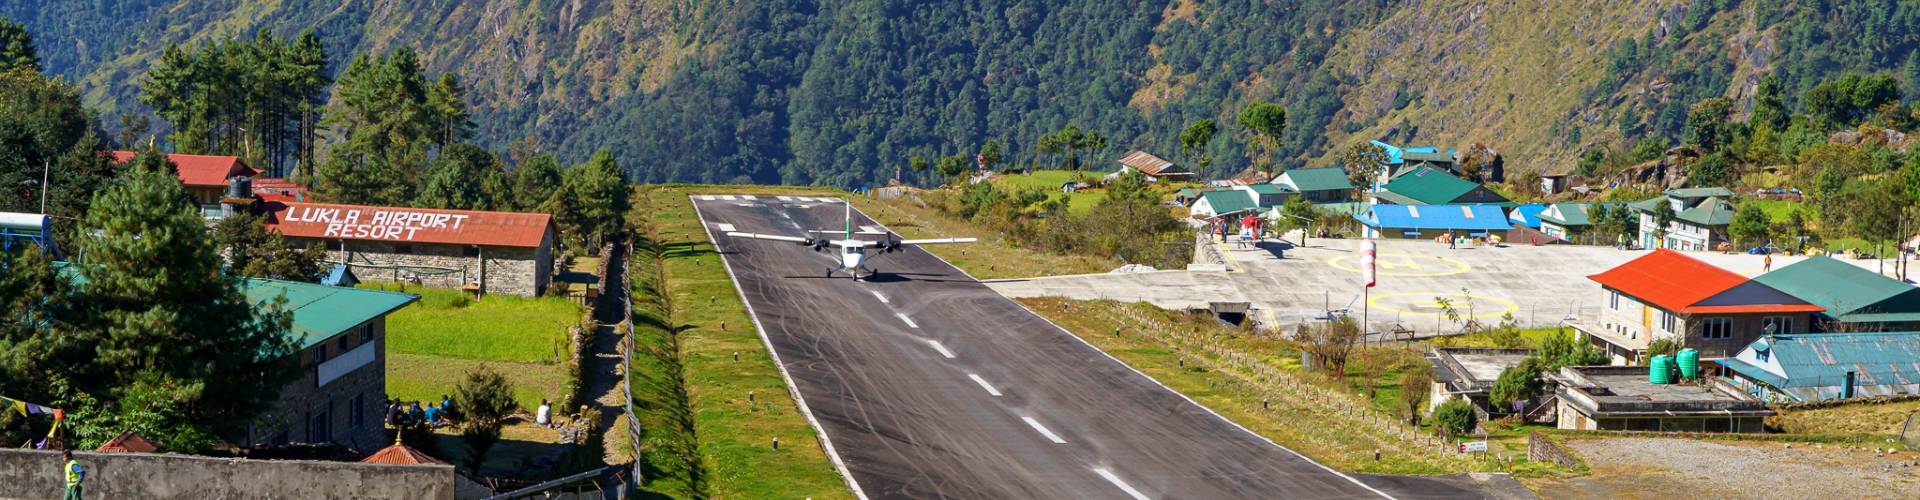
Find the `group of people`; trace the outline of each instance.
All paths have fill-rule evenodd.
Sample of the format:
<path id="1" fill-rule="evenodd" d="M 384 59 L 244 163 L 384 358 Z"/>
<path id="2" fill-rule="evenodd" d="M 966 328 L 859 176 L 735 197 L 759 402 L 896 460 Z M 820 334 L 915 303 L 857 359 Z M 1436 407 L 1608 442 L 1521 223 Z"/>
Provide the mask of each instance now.
<path id="1" fill-rule="evenodd" d="M 450 425 L 455 418 L 454 411 L 454 403 L 445 394 L 438 404 L 428 403 L 423 407 L 420 401 L 406 402 L 391 398 L 387 402 L 386 424 L 395 428 L 404 428 L 416 426 L 435 428 Z"/>

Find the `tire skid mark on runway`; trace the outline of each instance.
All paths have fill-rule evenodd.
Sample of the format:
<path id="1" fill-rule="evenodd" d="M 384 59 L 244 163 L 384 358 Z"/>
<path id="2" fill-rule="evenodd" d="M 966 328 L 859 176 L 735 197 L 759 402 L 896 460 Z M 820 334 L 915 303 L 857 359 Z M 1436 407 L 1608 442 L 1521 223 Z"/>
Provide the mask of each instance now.
<path id="1" fill-rule="evenodd" d="M 1055 444 L 1066 444 L 1067 442 L 1058 435 L 1053 432 L 1032 417 L 1023 416 L 1021 419 L 1039 433 Z"/>
<path id="2" fill-rule="evenodd" d="M 968 373 L 967 376 L 982 387 L 987 392 L 992 396 L 997 397 L 1002 396 L 1002 393 L 990 384 L 983 378 L 977 374 L 973 373 Z"/>
<path id="3" fill-rule="evenodd" d="M 1151 500 L 1148 496 L 1128 484 L 1107 468 L 1096 468 L 1092 470 L 1102 478 L 1111 483 L 1136 500 Z"/>

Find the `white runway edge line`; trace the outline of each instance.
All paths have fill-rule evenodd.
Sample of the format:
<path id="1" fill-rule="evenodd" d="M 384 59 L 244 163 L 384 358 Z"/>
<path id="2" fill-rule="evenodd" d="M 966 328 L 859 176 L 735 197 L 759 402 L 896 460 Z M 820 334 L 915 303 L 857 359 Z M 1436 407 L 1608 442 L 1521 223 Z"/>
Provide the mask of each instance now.
<path id="1" fill-rule="evenodd" d="M 936 340 L 928 340 L 927 342 L 937 351 L 946 358 L 951 359 L 957 357 L 940 342 Z"/>
<path id="2" fill-rule="evenodd" d="M 864 500 L 869 499 L 836 450 L 829 435 L 813 414 L 771 341 L 766 329 L 759 319 L 731 267 L 726 253 L 720 251 L 723 266 L 743 303 L 763 343 L 786 385 L 787 392 L 793 397 L 799 410 L 817 434 L 818 441 L 834 466 L 856 498 Z M 717 241 L 706 224 L 700 224 L 711 242 Z M 692 203 L 698 220 L 705 221 L 697 203 Z"/>
<path id="3" fill-rule="evenodd" d="M 919 327 L 915 322 L 903 313 L 895 313 L 895 315 L 911 328 L 918 329 Z"/>
<path id="4" fill-rule="evenodd" d="M 1047 323 L 1065 334 L 1156 385 L 1245 433 L 1293 455 L 1369 491 L 1391 500 L 1398 498 L 1370 486 L 1353 477 L 1325 465 L 1305 455 L 1284 446 L 1228 418 L 1144 373 L 1120 360 L 1077 335 L 1055 323 L 1015 300 L 1007 298 L 1029 314 Z M 943 258 L 938 254 L 920 249 L 976 282 L 982 281 Z M 881 223 L 868 217 L 876 224 Z M 866 215 L 857 209 L 861 216 Z M 891 231 L 882 224 L 882 228 Z"/>
<path id="5" fill-rule="evenodd" d="M 780 201 L 786 202 L 787 201 L 792 201 L 793 198 L 789 196 L 777 196 L 776 199 Z"/>
<path id="6" fill-rule="evenodd" d="M 1123 481 L 1119 477 L 1109 470 L 1104 468 L 1094 468 L 1093 471 L 1098 475 L 1126 493 L 1134 499 L 1139 500 L 1151 500 L 1148 496 L 1139 491 Z"/>
<path id="7" fill-rule="evenodd" d="M 1002 393 L 977 374 L 969 373 L 967 376 L 979 385 L 992 396 L 997 397 L 1002 396 Z M 1028 419 L 1029 423 L 1033 423 L 1032 419 Z M 1047 434 L 1051 437 L 1051 432 Z M 1045 432 L 1043 428 L 1042 432 Z"/>
<path id="8" fill-rule="evenodd" d="M 1023 421 L 1029 425 L 1052 442 L 1056 444 L 1066 444 L 1066 441 L 1045 427 L 1032 417 L 1021 417 Z"/>

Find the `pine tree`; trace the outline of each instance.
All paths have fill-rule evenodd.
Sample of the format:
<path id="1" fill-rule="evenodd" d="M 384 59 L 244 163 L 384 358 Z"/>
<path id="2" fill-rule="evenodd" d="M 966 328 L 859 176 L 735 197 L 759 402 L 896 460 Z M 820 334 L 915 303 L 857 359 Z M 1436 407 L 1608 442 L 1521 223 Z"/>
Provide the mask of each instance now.
<path id="1" fill-rule="evenodd" d="M 87 257 L 73 265 L 80 280 L 76 324 L 51 355 L 67 363 L 61 377 L 72 385 L 66 400 L 91 399 L 120 402 L 113 406 L 68 406 L 76 426 L 95 431 L 135 430 L 166 444 L 172 451 L 194 451 L 211 445 L 214 435 L 239 429 L 276 397 L 280 388 L 295 376 L 295 342 L 286 335 L 292 316 L 278 304 L 256 309 L 242 292 L 242 280 L 221 273 L 219 257 L 184 189 L 166 169 L 167 161 L 155 152 L 145 152 L 130 163 L 131 172 L 99 195 L 85 219 L 92 230 L 80 238 L 79 250 Z"/>
<path id="2" fill-rule="evenodd" d="M 16 69 L 24 69 L 36 73 L 41 71 L 40 61 L 31 35 L 22 24 L 5 18 L 0 18 L 0 71 L 10 71 Z"/>
<path id="3" fill-rule="evenodd" d="M 515 209 L 525 211 L 548 211 L 546 207 L 560 189 L 564 181 L 557 160 L 550 154 L 543 154 L 534 155 L 522 165 L 515 174 L 513 191 L 515 198 Z"/>
<path id="4" fill-rule="evenodd" d="M 625 216 L 630 206 L 630 191 L 624 174 L 608 150 L 603 149 L 595 153 L 585 164 L 573 168 L 568 179 L 570 197 L 578 201 L 580 215 L 575 230 L 588 245 L 596 246 L 616 236 L 625 229 Z"/>

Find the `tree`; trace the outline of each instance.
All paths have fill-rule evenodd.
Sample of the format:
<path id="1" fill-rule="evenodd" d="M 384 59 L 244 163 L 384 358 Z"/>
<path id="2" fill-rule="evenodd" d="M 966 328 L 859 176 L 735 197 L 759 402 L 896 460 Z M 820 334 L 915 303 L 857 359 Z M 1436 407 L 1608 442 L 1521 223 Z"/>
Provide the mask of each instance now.
<path id="1" fill-rule="evenodd" d="M 1736 248 L 1744 248 L 1746 244 L 1753 244 L 1762 242 L 1768 233 L 1770 222 L 1769 216 L 1757 204 L 1744 204 L 1737 208 L 1728 229 L 1729 235 L 1733 238 Z"/>
<path id="2" fill-rule="evenodd" d="M 940 157 L 937 161 L 936 169 L 947 183 L 953 183 L 965 178 L 970 165 L 965 156 L 959 155 Z"/>
<path id="3" fill-rule="evenodd" d="M 1584 177 L 1594 177 L 1600 173 L 1600 167 L 1604 164 L 1606 159 L 1604 149 L 1598 148 L 1588 150 L 1588 151 L 1582 155 L 1576 166 L 1575 172 Z"/>
<path id="4" fill-rule="evenodd" d="M 1717 152 L 1732 142 L 1735 131 L 1734 125 L 1728 122 L 1734 106 L 1730 98 L 1718 97 L 1703 100 L 1690 107 L 1686 122 L 1688 143 L 1695 146 L 1708 153 Z"/>
<path id="5" fill-rule="evenodd" d="M 601 243 L 610 241 L 625 230 L 625 216 L 630 207 L 630 190 L 623 173 L 609 151 L 604 149 L 597 152 L 585 163 L 572 168 L 567 176 L 568 194 L 579 206 L 578 219 L 564 222 L 563 229 L 571 232 L 590 247 L 597 248 Z"/>
<path id="6" fill-rule="evenodd" d="M 217 252 L 226 257 L 227 273 L 250 277 L 309 282 L 318 282 L 325 272 L 326 250 L 318 243 L 296 244 L 279 233 L 266 228 L 261 217 L 245 213 L 236 213 L 216 221 L 213 230 L 213 240 Z"/>
<path id="7" fill-rule="evenodd" d="M 1489 392 L 1489 402 L 1495 410 L 1503 413 L 1509 411 L 1515 401 L 1537 401 L 1545 385 L 1540 373 L 1545 370 L 1536 357 L 1527 357 L 1518 364 L 1503 370 Z"/>
<path id="8" fill-rule="evenodd" d="M 1249 142 L 1250 148 L 1249 154 L 1254 163 L 1271 177 L 1273 170 L 1273 154 L 1285 129 L 1287 116 L 1285 106 L 1267 102 L 1255 102 L 1242 109 L 1235 121 L 1247 135 L 1252 136 L 1253 140 Z"/>
<path id="9" fill-rule="evenodd" d="M 0 387 L 8 387 L 8 397 L 40 402 L 49 401 L 53 396 L 44 375 L 58 372 L 46 357 L 62 339 L 59 332 L 68 326 L 61 320 L 64 308 L 71 304 L 71 281 L 58 277 L 49 254 L 32 250 L 0 253 L 0 315 L 0 362 Z M 52 424 L 37 425 L 12 411 L 0 411 L 0 442 L 19 443 L 45 438 Z"/>
<path id="10" fill-rule="evenodd" d="M 1344 380 L 1348 356 L 1361 334 L 1361 328 L 1355 320 L 1344 316 L 1340 316 L 1312 328 L 1301 325 L 1298 334 L 1318 368 L 1331 374 L 1337 379 Z"/>
<path id="11" fill-rule="evenodd" d="M 1764 128 L 1769 130 L 1778 131 L 1784 130 L 1788 125 L 1789 114 L 1784 103 L 1783 92 L 1780 79 L 1772 74 L 1762 78 L 1755 95 L 1753 103 L 1753 109 L 1748 121 L 1749 125 L 1757 129 Z"/>
<path id="12" fill-rule="evenodd" d="M 427 106 L 434 136 L 441 147 L 451 146 L 469 138 L 476 126 L 466 108 L 466 91 L 459 81 L 458 76 L 452 73 L 443 73 L 427 92 Z"/>
<path id="13" fill-rule="evenodd" d="M 1540 367 L 1542 371 L 1553 372 L 1567 366 L 1582 366 L 1603 365 L 1609 361 L 1606 353 L 1591 343 L 1579 340 L 1562 329 L 1543 338 L 1533 356 L 1541 360 Z"/>
<path id="14" fill-rule="evenodd" d="M 1349 147 L 1340 156 L 1340 164 L 1347 174 L 1349 180 L 1356 192 L 1354 198 L 1360 200 L 1362 194 L 1372 185 L 1388 158 L 1384 149 L 1371 143 L 1360 143 Z"/>
<path id="15" fill-rule="evenodd" d="M 1655 207 L 1653 215 L 1656 226 L 1654 232 L 1657 239 L 1661 241 L 1660 246 L 1664 247 L 1664 242 L 1673 222 L 1677 219 L 1677 215 L 1672 206 L 1664 197 Z"/>
<path id="16" fill-rule="evenodd" d="M 205 232 L 202 217 L 160 155 L 146 151 L 130 162 L 131 172 L 99 194 L 85 220 L 92 230 L 79 236 L 79 250 L 88 257 L 72 264 L 80 282 L 70 320 L 76 323 L 45 356 L 63 365 L 55 380 L 69 388 L 53 404 L 65 406 L 84 442 L 103 440 L 123 430 L 135 430 L 178 451 L 196 451 L 212 445 L 216 435 L 242 428 L 279 395 L 277 391 L 296 376 L 296 342 L 288 334 L 292 315 L 276 300 L 256 308 L 242 292 L 241 278 L 220 273 L 220 260 Z M 119 401 L 117 405 L 68 404 L 89 401 Z"/>
<path id="17" fill-rule="evenodd" d="M 1433 413 L 1432 420 L 1436 428 L 1442 435 L 1450 438 L 1470 435 L 1477 425 L 1477 417 L 1470 403 L 1462 398 L 1453 398 L 1439 405 Z"/>
<path id="18" fill-rule="evenodd" d="M 91 112 L 82 105 L 78 89 L 69 83 L 28 71 L 0 71 L 0 187 L 0 211 L 40 213 L 73 221 L 84 216 L 97 192 L 113 181 L 119 170 L 102 151 L 107 149 L 106 141 L 95 132 L 100 129 Z M 56 224 L 56 238 L 62 248 L 71 249 L 79 224 Z"/>
<path id="19" fill-rule="evenodd" d="M 1217 127 L 1212 119 L 1200 119 L 1189 124 L 1180 136 L 1182 156 L 1195 165 L 1193 171 L 1198 172 L 1204 171 L 1211 164 L 1211 158 L 1206 152 L 1207 145 L 1212 141 L 1217 132 Z"/>
<path id="20" fill-rule="evenodd" d="M 979 160 L 987 171 L 995 171 L 997 166 L 1003 163 L 1005 159 L 1005 155 L 1004 146 L 996 140 L 989 139 L 981 148 L 978 154 Z"/>
<path id="21" fill-rule="evenodd" d="M 503 174 L 494 155 L 479 147 L 467 144 L 454 144 L 446 147 L 430 164 L 426 182 L 413 205 L 428 208 L 468 210 L 492 210 L 502 208 L 502 201 L 494 199 L 487 186 L 489 180 L 498 181 Z"/>
<path id="22" fill-rule="evenodd" d="M 487 365 L 483 364 L 466 372 L 463 378 L 455 385 L 454 404 L 462 411 L 461 435 L 472 451 L 470 468 L 477 468 L 490 448 L 499 440 L 504 419 L 518 407 L 513 398 L 513 386 L 505 377 Z"/>
<path id="23" fill-rule="evenodd" d="M 377 58 L 363 53 L 352 60 L 342 72 L 334 89 L 334 98 L 327 107 L 322 124 L 334 134 L 313 189 L 320 196 L 334 201 L 380 205 L 405 205 L 414 201 L 435 144 L 439 144 L 445 123 L 436 123 L 433 93 L 424 74 L 413 50 L 403 45 Z M 450 94 L 440 94 L 441 99 L 450 98 Z"/>
<path id="24" fill-rule="evenodd" d="M 201 154 L 227 154 L 241 156 L 269 170 L 270 175 L 281 175 L 289 164 L 310 163 L 315 111 L 327 85 L 325 53 L 311 29 L 295 39 L 281 38 L 263 29 L 250 38 L 214 40 L 189 48 L 174 44 L 166 47 L 157 61 L 140 80 L 140 100 L 173 127 L 169 140 L 181 150 Z"/>
<path id="25" fill-rule="evenodd" d="M 553 199 L 561 188 L 564 181 L 558 162 L 552 154 L 542 153 L 533 156 L 523 163 L 515 173 L 513 192 L 515 209 L 525 211 L 548 211 L 543 208 Z"/>
<path id="26" fill-rule="evenodd" d="M 1432 385 L 1431 375 L 1426 366 L 1414 366 L 1403 371 L 1399 381 L 1402 406 L 1407 409 L 1408 420 L 1411 425 L 1418 426 L 1424 405 Z"/>
<path id="27" fill-rule="evenodd" d="M 1728 185 L 1733 179 L 1733 172 L 1729 160 L 1724 152 L 1715 152 L 1699 159 L 1689 166 L 1687 173 L 1688 185 L 1697 187 L 1718 186 Z"/>
<path id="28" fill-rule="evenodd" d="M 1644 365 L 1650 364 L 1653 357 L 1663 355 L 1670 356 L 1675 355 L 1680 347 L 1679 342 L 1671 338 L 1662 338 L 1651 341 L 1640 362 Z"/>
<path id="29" fill-rule="evenodd" d="M 22 24 L 5 18 L 0 18 L 0 71 L 11 71 L 17 69 L 24 69 L 33 73 L 38 73 L 42 70 L 32 36 Z"/>

